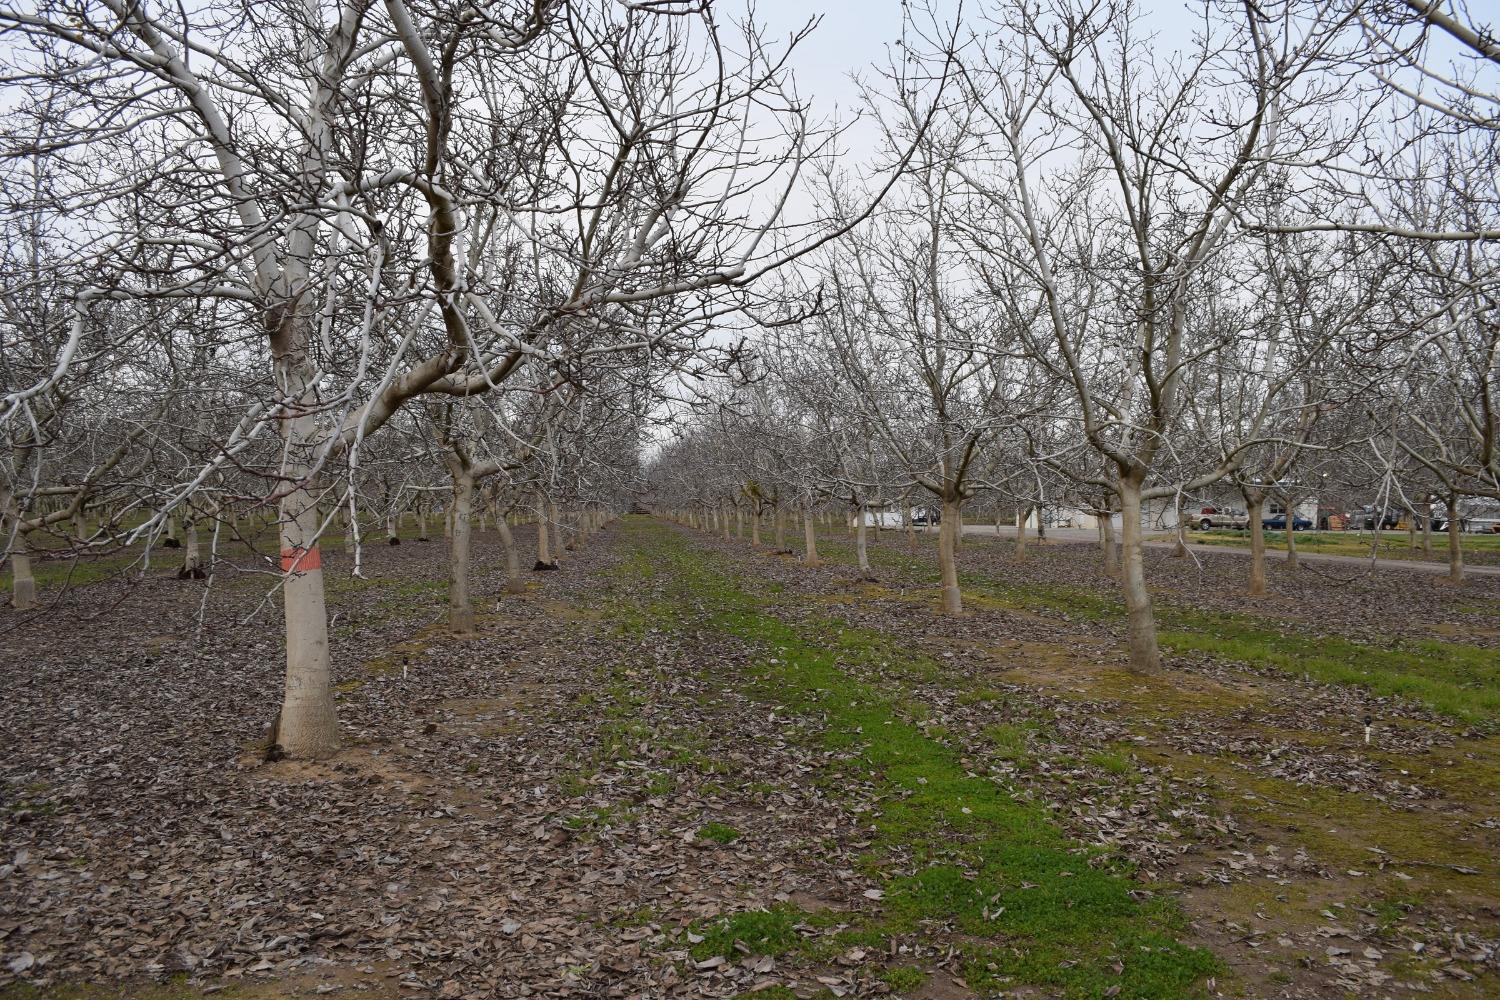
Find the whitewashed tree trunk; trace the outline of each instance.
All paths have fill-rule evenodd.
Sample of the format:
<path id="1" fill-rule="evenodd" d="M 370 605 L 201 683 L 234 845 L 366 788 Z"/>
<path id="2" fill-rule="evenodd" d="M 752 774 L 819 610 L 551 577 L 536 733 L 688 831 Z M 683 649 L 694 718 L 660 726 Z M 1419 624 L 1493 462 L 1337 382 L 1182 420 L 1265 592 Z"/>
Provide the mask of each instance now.
<path id="1" fill-rule="evenodd" d="M 1450 495 L 1448 499 L 1448 518 L 1447 522 L 1449 549 L 1449 571 L 1448 578 L 1451 582 L 1458 583 L 1464 581 L 1464 562 L 1460 529 L 1461 528 L 1457 495 Z"/>
<path id="2" fill-rule="evenodd" d="M 184 560 L 183 565 L 178 574 L 179 579 L 201 579 L 206 575 L 202 567 L 202 563 L 198 523 L 196 519 L 189 519 L 187 528 Z"/>
<path id="3" fill-rule="evenodd" d="M 1250 563 L 1248 592 L 1250 596 L 1263 596 L 1266 592 L 1265 543 L 1262 515 L 1264 503 L 1261 497 L 1247 497 L 1247 514 L 1250 533 Z"/>
<path id="4" fill-rule="evenodd" d="M 301 759 L 320 759 L 331 755 L 339 749 L 338 723 L 332 694 L 328 631 L 321 553 L 315 539 L 319 525 L 314 494 L 305 485 L 296 487 L 282 500 L 280 525 L 281 567 L 288 575 L 283 586 L 287 639 L 287 659 L 284 698 L 274 738 L 288 756 Z M 314 441 L 317 433 L 316 415 L 300 415 L 291 421 L 293 442 Z M 306 473 L 305 465 L 290 472 L 299 477 Z"/>
<path id="5" fill-rule="evenodd" d="M 417 510 L 416 516 L 418 533 L 416 538 L 420 541 L 429 541 L 428 520 L 425 507 L 422 507 Z"/>
<path id="6" fill-rule="evenodd" d="M 728 510 L 726 509 L 722 512 L 721 525 L 722 536 L 725 541 L 731 540 L 731 520 Z"/>
<path id="7" fill-rule="evenodd" d="M 32 610 L 37 606 L 36 587 L 31 560 L 22 533 L 18 531 L 9 553 L 9 559 L 12 572 L 12 593 L 11 604 L 14 609 L 20 611 Z"/>
<path id="8" fill-rule="evenodd" d="M 1099 519 L 1099 526 L 1101 537 L 1101 546 L 1105 573 L 1112 577 L 1118 577 L 1120 573 L 1120 555 L 1116 540 L 1112 512 L 1109 508 L 1095 512 Z"/>
<path id="9" fill-rule="evenodd" d="M 459 471 L 453 477 L 452 529 L 449 548 L 449 627 L 451 632 L 458 635 L 472 635 L 475 631 L 475 620 L 469 585 L 471 526 L 474 480 L 469 471 Z"/>
<path id="10" fill-rule="evenodd" d="M 1141 482 L 1129 476 L 1121 478 L 1120 489 L 1123 550 L 1121 575 L 1129 626 L 1130 668 L 1138 672 L 1156 671 L 1162 666 L 1151 597 L 1145 581 L 1141 520 Z"/>
<path id="11" fill-rule="evenodd" d="M 507 517 L 497 515 L 496 524 L 506 561 L 507 580 L 505 588 L 508 593 L 516 594 L 525 592 L 525 584 L 522 578 L 520 556 Z"/>
<path id="12" fill-rule="evenodd" d="M 1180 493 L 1176 499 L 1175 508 L 1176 518 L 1175 542 L 1172 554 L 1173 557 L 1184 558 L 1188 555 L 1187 542 L 1187 529 L 1185 503 L 1185 499 Z"/>
<path id="13" fill-rule="evenodd" d="M 774 528 L 774 548 L 779 552 L 786 551 L 785 530 L 785 511 L 779 504 L 773 508 Z"/>
<path id="14" fill-rule="evenodd" d="M 1016 511 L 1016 552 L 1017 558 L 1024 558 L 1027 550 L 1027 541 L 1026 522 L 1030 512 L 1029 508 L 1018 507 Z"/>
<path id="15" fill-rule="evenodd" d="M 803 516 L 804 545 L 805 549 L 803 561 L 806 566 L 818 566 L 822 564 L 818 553 L 815 521 L 810 512 L 805 510 Z"/>
<path id="16" fill-rule="evenodd" d="M 551 526 L 553 533 L 553 545 L 554 563 L 560 563 L 561 555 L 564 550 L 564 527 L 562 519 L 562 513 L 558 505 L 554 501 L 551 505 Z"/>
<path id="17" fill-rule="evenodd" d="M 396 545 L 400 542 L 396 517 L 387 515 L 386 523 L 387 540 L 389 545 Z"/>
<path id="18" fill-rule="evenodd" d="M 858 568 L 863 578 L 871 578 L 873 574 L 868 557 L 867 534 L 864 515 L 865 507 L 861 504 L 857 507 L 854 517 L 854 526 L 857 561 Z"/>
<path id="19" fill-rule="evenodd" d="M 753 547 L 759 548 L 761 544 L 760 535 L 761 517 L 761 513 L 758 506 L 753 510 L 750 518 L 751 530 L 751 543 Z"/>
<path id="20" fill-rule="evenodd" d="M 944 614 L 955 616 L 963 614 L 962 598 L 958 580 L 957 565 L 958 537 L 962 528 L 961 501 L 944 497 L 939 532 L 939 563 L 940 567 L 942 607 Z"/>
<path id="21" fill-rule="evenodd" d="M 539 506 L 539 515 L 536 522 L 537 534 L 537 560 L 535 570 L 555 568 L 551 553 L 551 532 L 545 515 L 546 505 L 544 501 Z"/>

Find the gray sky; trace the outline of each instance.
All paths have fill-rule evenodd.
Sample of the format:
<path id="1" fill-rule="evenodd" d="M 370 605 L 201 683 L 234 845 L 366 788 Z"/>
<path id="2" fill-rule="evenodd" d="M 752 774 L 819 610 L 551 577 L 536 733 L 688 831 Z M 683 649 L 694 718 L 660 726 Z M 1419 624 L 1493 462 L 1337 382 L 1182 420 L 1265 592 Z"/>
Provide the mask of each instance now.
<path id="1" fill-rule="evenodd" d="M 886 46 L 900 36 L 902 8 L 900 0 L 760 0 L 755 6 L 755 17 L 768 26 L 771 38 L 784 38 L 817 16 L 822 18 L 814 34 L 801 45 L 792 60 L 801 93 L 816 98 L 817 108 L 829 115 L 837 104 L 847 113 L 858 105 L 857 93 L 850 79 L 851 72 L 864 72 L 871 62 L 884 61 Z"/>

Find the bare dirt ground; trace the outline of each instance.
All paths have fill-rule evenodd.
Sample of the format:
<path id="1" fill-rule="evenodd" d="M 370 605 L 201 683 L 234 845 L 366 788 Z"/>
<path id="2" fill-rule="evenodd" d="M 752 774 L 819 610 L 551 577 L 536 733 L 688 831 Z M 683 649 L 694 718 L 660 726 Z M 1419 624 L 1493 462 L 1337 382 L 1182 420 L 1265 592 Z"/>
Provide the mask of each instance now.
<path id="1" fill-rule="evenodd" d="M 971 613 L 956 622 L 933 615 L 931 555 L 889 535 L 877 545 L 879 584 L 860 584 L 843 561 L 820 569 L 658 522 L 630 518 L 534 581 L 530 594 L 503 598 L 498 542 L 481 533 L 474 553 L 482 632 L 469 640 L 444 634 L 441 541 L 369 551 L 366 581 L 351 580 L 338 552 L 327 556 L 344 751 L 328 762 L 265 762 L 251 749 L 278 701 L 280 616 L 260 576 L 218 579 L 198 625 L 204 586 L 157 574 L 136 585 L 110 580 L 74 590 L 42 616 L 0 612 L 0 649 L 8 706 L 0 730 L 0 996 L 161 995 L 289 996 L 328 993 L 457 997 L 851 996 L 1496 995 L 1500 911 L 1500 741 L 1489 717 L 1453 718 L 1399 694 L 1375 694 L 1198 649 L 1171 653 L 1165 673 L 1144 678 L 1125 671 L 1108 582 L 1087 546 L 1050 546 L 1018 561 L 1006 543 L 965 546 Z M 982 921 L 945 898 L 902 912 L 894 872 L 921 868 L 894 847 L 892 817 L 917 799 L 862 755 L 869 734 L 828 742 L 837 715 L 776 694 L 756 671 L 779 660 L 766 636 L 820 650 L 857 691 L 889 692 L 900 724 L 1064 831 L 1070 845 L 1183 914 L 1173 933 L 1206 956 L 1189 988 L 1155 993 L 1124 953 L 1116 985 L 1006 963 L 1031 932 L 986 908 Z M 1272 568 L 1273 599 L 1240 598 L 1242 563 L 1230 555 L 1194 564 L 1151 554 L 1153 582 L 1186 613 L 1225 616 L 1227 635 L 1253 615 L 1288 634 L 1438 656 L 1437 644 L 1500 648 L 1500 580 L 1453 588 L 1407 575 L 1349 580 Z M 687 565 L 710 567 L 756 598 L 759 618 L 747 626 L 683 580 Z M 1364 718 L 1377 718 L 1375 741 L 1363 743 Z"/>

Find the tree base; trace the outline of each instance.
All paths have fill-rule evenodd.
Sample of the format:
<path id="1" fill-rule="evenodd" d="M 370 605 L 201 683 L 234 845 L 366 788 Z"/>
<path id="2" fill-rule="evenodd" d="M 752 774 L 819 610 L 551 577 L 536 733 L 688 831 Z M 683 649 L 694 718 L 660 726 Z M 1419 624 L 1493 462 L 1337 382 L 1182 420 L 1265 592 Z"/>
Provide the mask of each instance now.
<path id="1" fill-rule="evenodd" d="M 176 578 L 180 580 L 199 580 L 206 579 L 208 575 L 204 569 L 200 567 L 185 567 L 179 569 L 176 574 Z"/>
<path id="2" fill-rule="evenodd" d="M 161 542 L 161 547 L 174 549 L 182 547 L 182 543 L 180 540 L 173 538 L 164 538 Z"/>
<path id="3" fill-rule="evenodd" d="M 400 544 L 400 540 L 399 537 L 389 537 L 388 540 L 388 545 L 395 546 Z"/>
<path id="4" fill-rule="evenodd" d="M 545 563 L 541 561 L 537 561 L 532 568 L 532 572 L 549 571 L 553 571 L 561 569 L 556 562 L 549 563 Z"/>

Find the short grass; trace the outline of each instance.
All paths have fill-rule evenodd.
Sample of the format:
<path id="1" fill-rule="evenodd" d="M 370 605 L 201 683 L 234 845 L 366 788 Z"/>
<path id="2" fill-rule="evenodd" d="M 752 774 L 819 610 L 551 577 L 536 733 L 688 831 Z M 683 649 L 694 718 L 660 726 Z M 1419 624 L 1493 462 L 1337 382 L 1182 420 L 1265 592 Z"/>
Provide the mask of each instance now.
<path id="1" fill-rule="evenodd" d="M 696 832 L 697 839 L 725 845 L 731 844 L 741 836 L 740 831 L 729 825 L 717 822 L 709 822 L 700 827 Z"/>
<path id="2" fill-rule="evenodd" d="M 900 692 L 862 682 L 840 667 L 841 654 L 783 621 L 681 536 L 647 521 L 629 520 L 626 539 L 659 567 L 668 567 L 678 599 L 701 609 L 708 626 L 764 650 L 764 656 L 741 681 L 751 693 L 817 722 L 822 747 L 853 756 L 856 767 L 875 781 L 884 803 L 874 818 L 866 872 L 882 894 L 879 915 L 840 934 L 815 938 L 820 948 L 879 946 L 893 935 L 913 933 L 932 922 L 958 930 L 965 977 L 976 990 L 1024 984 L 1071 996 L 1174 997 L 1195 995 L 1200 982 L 1220 967 L 1212 954 L 1180 944 L 1185 921 L 1173 903 L 1144 891 L 1121 862 L 1069 840 L 1041 806 L 1017 799 L 1009 789 L 973 772 L 940 734 L 912 720 L 914 708 Z M 698 954 L 731 954 L 736 942 L 753 951 L 800 949 L 796 910 L 773 910 L 735 917 L 703 929 Z M 891 638 L 878 653 L 899 672 L 906 650 Z M 682 626 L 678 612 L 661 615 L 655 627 Z"/>
<path id="3" fill-rule="evenodd" d="M 1453 718 L 1469 722 L 1500 722 L 1500 656 L 1492 649 L 1431 639 L 1405 639 L 1393 647 L 1356 642 L 1336 636 L 1295 634 L 1247 617 L 1163 610 L 1159 638 L 1165 648 L 1175 652 L 1197 652 L 1339 684 L 1359 685 L 1379 694 L 1406 697 Z"/>
<path id="4" fill-rule="evenodd" d="M 1300 531 L 1295 534 L 1298 551 L 1369 558 L 1373 553 L 1384 559 L 1393 559 L 1447 562 L 1449 541 L 1446 534 L 1434 533 L 1432 537 L 1432 551 L 1430 557 L 1419 547 L 1414 549 L 1405 530 L 1387 530 L 1376 535 L 1372 532 L 1334 531 Z M 1194 543 L 1247 549 L 1251 545 L 1248 531 L 1214 530 L 1189 532 L 1189 538 Z M 1460 535 L 1465 556 L 1500 557 L 1500 534 L 1483 534 L 1465 533 Z M 1267 549 L 1284 551 L 1286 547 L 1286 532 L 1282 531 L 1265 531 Z M 1416 537 L 1421 545 L 1421 534 Z"/>
<path id="5" fill-rule="evenodd" d="M 1166 652 L 1199 653 L 1330 683 L 1360 685 L 1376 694 L 1409 698 L 1447 716 L 1470 723 L 1500 723 L 1500 660 L 1493 649 L 1443 640 L 1392 637 L 1388 643 L 1359 642 L 1335 636 L 1292 632 L 1275 619 L 1239 614 L 1205 612 L 1179 606 L 1157 598 L 1159 639 Z M 969 572 L 962 575 L 966 603 L 975 608 L 1001 608 L 1081 622 L 1124 623 L 1124 607 L 1117 595 L 1079 586 L 1001 582 L 985 574 Z M 936 563 L 926 551 L 911 555 L 903 545 L 884 545 L 870 549 L 871 564 L 896 567 L 928 585 L 937 581 Z M 845 547 L 836 540 L 827 546 L 831 558 L 847 558 Z"/>

